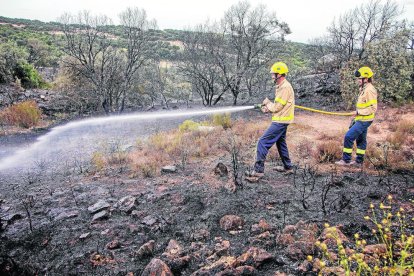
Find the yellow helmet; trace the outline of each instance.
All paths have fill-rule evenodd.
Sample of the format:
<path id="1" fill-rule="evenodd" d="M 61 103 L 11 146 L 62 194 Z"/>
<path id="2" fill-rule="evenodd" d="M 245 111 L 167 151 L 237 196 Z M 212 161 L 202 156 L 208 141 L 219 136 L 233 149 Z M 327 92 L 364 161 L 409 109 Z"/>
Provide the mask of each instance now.
<path id="1" fill-rule="evenodd" d="M 270 73 L 285 74 L 289 73 L 288 72 L 288 68 L 286 64 L 282 62 L 277 62 L 273 64 L 271 68 Z"/>
<path id="2" fill-rule="evenodd" d="M 373 74 L 372 70 L 368 67 L 362 67 L 358 69 L 355 73 L 355 77 L 360 78 L 370 78 L 374 75 Z"/>

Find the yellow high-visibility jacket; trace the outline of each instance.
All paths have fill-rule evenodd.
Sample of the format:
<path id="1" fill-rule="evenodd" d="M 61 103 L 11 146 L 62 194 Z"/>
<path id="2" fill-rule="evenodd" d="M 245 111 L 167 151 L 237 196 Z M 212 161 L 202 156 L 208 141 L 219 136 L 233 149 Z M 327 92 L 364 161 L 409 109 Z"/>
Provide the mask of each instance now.
<path id="1" fill-rule="evenodd" d="M 274 103 L 265 100 L 263 103 L 272 114 L 272 121 L 285 124 L 289 124 L 293 122 L 294 118 L 294 108 L 295 104 L 294 97 L 294 91 L 290 83 L 285 79 L 278 85 L 276 85 L 275 94 L 275 98 Z"/>
<path id="2" fill-rule="evenodd" d="M 374 86 L 370 83 L 366 83 L 361 89 L 360 87 L 360 94 L 359 94 L 356 106 L 357 110 L 357 115 L 355 118 L 356 121 L 373 121 L 377 107 L 377 91 Z"/>

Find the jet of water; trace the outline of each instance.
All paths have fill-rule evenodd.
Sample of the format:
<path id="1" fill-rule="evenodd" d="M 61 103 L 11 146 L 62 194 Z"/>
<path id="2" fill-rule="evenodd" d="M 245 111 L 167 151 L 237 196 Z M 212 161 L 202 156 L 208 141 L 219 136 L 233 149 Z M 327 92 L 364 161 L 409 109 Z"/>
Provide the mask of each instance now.
<path id="1" fill-rule="evenodd" d="M 0 161 L 0 170 L 10 169 L 26 165 L 42 158 L 50 159 L 51 158 L 56 158 L 55 162 L 63 162 L 63 158 L 68 151 L 75 151 L 73 155 L 88 155 L 99 143 L 98 137 L 113 130 L 113 128 L 117 128 L 117 132 L 114 137 L 122 137 L 124 129 L 122 127 L 124 123 L 150 122 L 156 119 L 162 119 L 167 121 L 170 119 L 180 117 L 192 117 L 212 114 L 229 113 L 253 109 L 255 106 L 241 106 L 239 107 L 228 107 L 187 111 L 139 113 L 93 118 L 70 122 L 64 125 L 52 128 L 48 133 L 38 138 L 36 142 L 23 149 L 17 151 L 12 155 Z M 125 136 L 131 136 L 130 132 Z"/>

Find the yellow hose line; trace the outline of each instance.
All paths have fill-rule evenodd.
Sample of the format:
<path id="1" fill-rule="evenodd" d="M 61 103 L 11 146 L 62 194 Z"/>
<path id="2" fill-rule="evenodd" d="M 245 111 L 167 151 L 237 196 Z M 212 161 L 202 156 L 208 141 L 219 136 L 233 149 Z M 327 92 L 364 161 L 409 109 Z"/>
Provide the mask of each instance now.
<path id="1" fill-rule="evenodd" d="M 350 112 L 346 113 L 335 112 L 331 112 L 320 110 L 315 109 L 298 105 L 295 105 L 295 107 L 301 109 L 313 112 L 325 114 L 332 115 L 347 116 L 351 116 L 354 114 Z"/>

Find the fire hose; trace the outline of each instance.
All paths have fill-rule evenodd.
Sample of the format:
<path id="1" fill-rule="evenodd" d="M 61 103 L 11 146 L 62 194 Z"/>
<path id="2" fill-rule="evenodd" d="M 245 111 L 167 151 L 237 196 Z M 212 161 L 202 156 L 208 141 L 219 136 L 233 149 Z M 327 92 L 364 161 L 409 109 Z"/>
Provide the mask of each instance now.
<path id="1" fill-rule="evenodd" d="M 345 116 L 350 116 L 355 115 L 351 112 L 332 112 L 321 110 L 311 108 L 298 105 L 295 105 L 295 108 L 297 108 L 313 112 L 330 115 Z M 254 106 L 255 108 L 260 109 L 263 107 L 263 104 L 258 104 Z"/>

